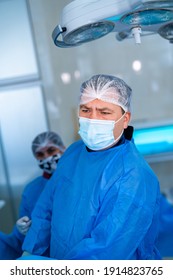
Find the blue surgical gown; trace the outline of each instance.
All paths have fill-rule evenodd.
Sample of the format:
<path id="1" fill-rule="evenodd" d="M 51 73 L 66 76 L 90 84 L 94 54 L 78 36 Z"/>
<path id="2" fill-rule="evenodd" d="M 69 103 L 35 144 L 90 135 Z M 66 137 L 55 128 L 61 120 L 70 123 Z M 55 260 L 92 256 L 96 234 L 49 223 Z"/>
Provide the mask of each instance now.
<path id="1" fill-rule="evenodd" d="M 164 195 L 161 196 L 160 209 L 160 222 L 158 240 L 158 248 L 163 258 L 173 258 L 173 206 L 167 199 Z"/>
<path id="2" fill-rule="evenodd" d="M 19 214 L 19 218 L 25 216 L 29 216 L 27 217 L 31 218 L 31 214 L 40 195 L 46 184 L 48 180 L 42 176 L 39 176 L 27 185 L 26 186 L 23 192 L 20 207 Z M 13 230 L 10 234 L 6 234 L 2 232 L 0 232 L 0 259 L 8 260 L 9 259 L 15 259 L 22 255 L 22 246 L 25 236 L 22 234 L 17 230 L 16 226 L 14 226 Z"/>
<path id="3" fill-rule="evenodd" d="M 160 256 L 155 246 L 158 225 L 160 192 L 158 180 L 151 169 L 137 150 L 133 142 L 125 140 L 123 144 L 101 151 L 88 151 L 82 140 L 79 140 L 70 146 L 59 161 L 57 169 L 54 173 L 40 197 L 32 215 L 32 225 L 30 228 L 23 244 L 23 250 L 36 255 L 42 255 L 50 245 L 50 257 L 61 260 L 88 260 L 95 259 L 100 260 L 133 259 L 160 259 Z"/>

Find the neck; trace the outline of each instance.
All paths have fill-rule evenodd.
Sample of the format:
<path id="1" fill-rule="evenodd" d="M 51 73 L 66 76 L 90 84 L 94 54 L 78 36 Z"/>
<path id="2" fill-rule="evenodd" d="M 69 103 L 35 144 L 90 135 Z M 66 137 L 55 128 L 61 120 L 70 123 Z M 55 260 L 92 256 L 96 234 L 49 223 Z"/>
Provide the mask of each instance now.
<path id="1" fill-rule="evenodd" d="M 50 174 L 45 171 L 44 171 L 42 176 L 47 179 L 48 179 L 53 175 L 51 174 Z"/>

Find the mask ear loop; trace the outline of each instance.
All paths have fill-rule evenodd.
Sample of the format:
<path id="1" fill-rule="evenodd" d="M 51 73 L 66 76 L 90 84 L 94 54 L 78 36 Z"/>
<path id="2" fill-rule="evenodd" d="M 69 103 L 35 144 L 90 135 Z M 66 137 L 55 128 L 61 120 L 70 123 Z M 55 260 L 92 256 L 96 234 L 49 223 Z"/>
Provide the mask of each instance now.
<path id="1" fill-rule="evenodd" d="M 116 139 L 114 137 L 115 141 L 114 144 L 118 142 L 122 136 L 124 132 L 124 128 L 121 133 Z M 127 112 L 125 111 L 123 115 L 116 121 L 115 122 L 114 127 L 115 125 L 115 124 L 119 122 L 125 115 Z"/>
<path id="2" fill-rule="evenodd" d="M 125 111 L 123 115 L 116 121 L 115 120 L 115 124 L 119 122 L 125 115 L 127 112 Z"/>
<path id="3" fill-rule="evenodd" d="M 119 141 L 122 136 L 124 132 L 124 130 L 122 130 L 121 134 L 116 138 L 114 144 L 115 144 Z"/>

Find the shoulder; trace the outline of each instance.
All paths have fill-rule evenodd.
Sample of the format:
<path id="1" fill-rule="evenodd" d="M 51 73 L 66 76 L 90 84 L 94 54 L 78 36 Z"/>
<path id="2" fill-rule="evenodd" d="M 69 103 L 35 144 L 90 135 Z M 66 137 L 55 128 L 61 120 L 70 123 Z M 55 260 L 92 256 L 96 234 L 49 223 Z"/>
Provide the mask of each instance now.
<path id="1" fill-rule="evenodd" d="M 44 181 L 46 179 L 42 176 L 39 176 L 35 178 L 29 182 L 26 186 L 26 187 L 34 185 L 37 183 Z"/>
<path id="2" fill-rule="evenodd" d="M 56 186 L 58 181 L 60 181 L 62 177 L 66 176 L 73 171 L 75 167 L 79 157 L 81 151 L 84 146 L 83 141 L 79 140 L 70 145 L 66 150 L 58 162 L 57 168 L 56 169 L 49 181 L 48 184 L 49 186 L 51 183 L 52 187 L 54 185 Z"/>
<path id="3" fill-rule="evenodd" d="M 82 146 L 83 148 L 83 144 L 84 145 L 82 140 L 79 140 L 73 143 L 68 147 L 66 151 L 68 152 L 73 150 L 80 149 Z"/>
<path id="4" fill-rule="evenodd" d="M 24 189 L 24 193 L 29 192 L 34 190 L 32 189 L 36 190 L 36 187 L 40 187 L 45 185 L 47 181 L 48 180 L 43 177 L 43 176 L 39 176 L 37 177 L 31 181 L 26 185 Z"/>
<path id="5" fill-rule="evenodd" d="M 144 157 L 138 150 L 136 146 L 133 141 L 130 141 L 126 140 L 124 150 L 123 157 L 124 165 L 127 170 L 132 170 L 133 168 L 136 172 L 136 175 L 138 171 L 140 175 L 140 177 L 144 176 L 148 176 L 151 180 L 152 177 L 154 181 L 155 180 L 158 181 L 157 177 L 153 170 L 152 169 L 149 164 Z"/>
<path id="6" fill-rule="evenodd" d="M 63 155 L 62 159 L 63 158 L 64 159 L 68 157 L 70 154 L 70 156 L 78 154 L 82 148 L 83 148 L 84 144 L 82 140 L 79 140 L 75 142 L 68 147 Z"/>

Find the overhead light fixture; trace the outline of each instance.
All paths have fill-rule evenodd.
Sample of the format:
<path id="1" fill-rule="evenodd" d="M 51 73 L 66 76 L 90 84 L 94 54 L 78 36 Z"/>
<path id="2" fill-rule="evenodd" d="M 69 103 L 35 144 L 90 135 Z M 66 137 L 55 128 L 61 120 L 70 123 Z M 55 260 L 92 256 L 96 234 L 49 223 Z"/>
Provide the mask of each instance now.
<path id="1" fill-rule="evenodd" d="M 159 35 L 165 39 L 169 40 L 170 43 L 173 43 L 173 22 L 170 23 L 165 25 L 161 27 L 160 28 L 158 31 Z"/>
<path id="2" fill-rule="evenodd" d="M 115 32 L 117 41 L 121 41 L 128 38 L 134 37 L 137 44 L 141 44 L 141 36 L 147 35 L 158 34 L 172 43 L 173 39 L 173 0 L 167 1 L 164 0 L 160 1 L 116 0 L 95 0 L 97 1 L 89 0 L 75 0 L 63 8 L 61 19 L 61 23 L 56 26 L 52 34 L 53 41 L 57 47 L 65 48 L 77 46 L 100 38 L 111 32 Z"/>
<path id="3" fill-rule="evenodd" d="M 63 42 L 58 40 L 57 39 L 59 35 L 63 33 L 63 31 L 60 26 L 56 27 L 56 29 L 54 31 L 53 36 L 55 44 L 59 47 L 70 47 L 77 46 L 90 41 L 95 40 L 104 36 L 111 32 L 114 28 L 114 22 L 104 21 L 102 22 L 97 22 L 84 25 L 66 34 L 66 36 L 64 36 L 64 40 Z"/>
<path id="4" fill-rule="evenodd" d="M 120 36 L 120 40 L 127 38 L 130 35 L 134 35 L 135 40 L 136 44 L 141 42 L 140 38 L 140 34 L 143 32 L 147 32 L 147 35 L 152 34 L 157 32 L 160 34 L 158 29 L 157 28 L 158 25 L 161 26 L 168 22 L 173 22 L 173 9 L 164 8 L 169 6 L 168 5 L 167 1 L 165 2 L 165 6 L 164 6 L 163 1 L 158 1 L 157 5 L 159 5 L 160 3 L 159 9 L 156 5 L 156 2 L 151 2 L 145 3 L 142 8 L 135 11 L 133 11 L 122 16 L 120 20 L 122 23 L 131 27 L 128 31 L 123 32 L 120 32 L 120 33 L 117 37 L 118 40 Z M 166 39 L 168 38 L 164 37 L 165 32 L 164 31 L 159 31 L 162 33 L 164 33 L 162 37 Z"/>
<path id="5" fill-rule="evenodd" d="M 140 10 L 134 11 L 130 13 L 125 15 L 120 19 L 122 23 L 129 25 L 136 26 L 149 26 L 157 24 L 160 24 L 173 20 L 173 11 L 166 9 L 154 8 L 156 9 L 150 9 Z"/>
<path id="6" fill-rule="evenodd" d="M 52 34 L 53 40 L 56 46 L 66 48 L 80 45 L 84 43 L 92 41 L 102 37 L 109 33 L 114 31 L 115 25 L 114 21 L 119 20 L 122 14 L 123 13 L 128 11 L 139 5 L 142 2 L 138 0 L 98 0 L 94 1 L 88 0 L 75 0 L 70 3 L 62 9 L 61 19 L 61 23 L 56 26 Z M 106 19 L 109 17 L 113 17 L 114 20 Z M 58 38 L 62 36 L 61 40 Z"/>

